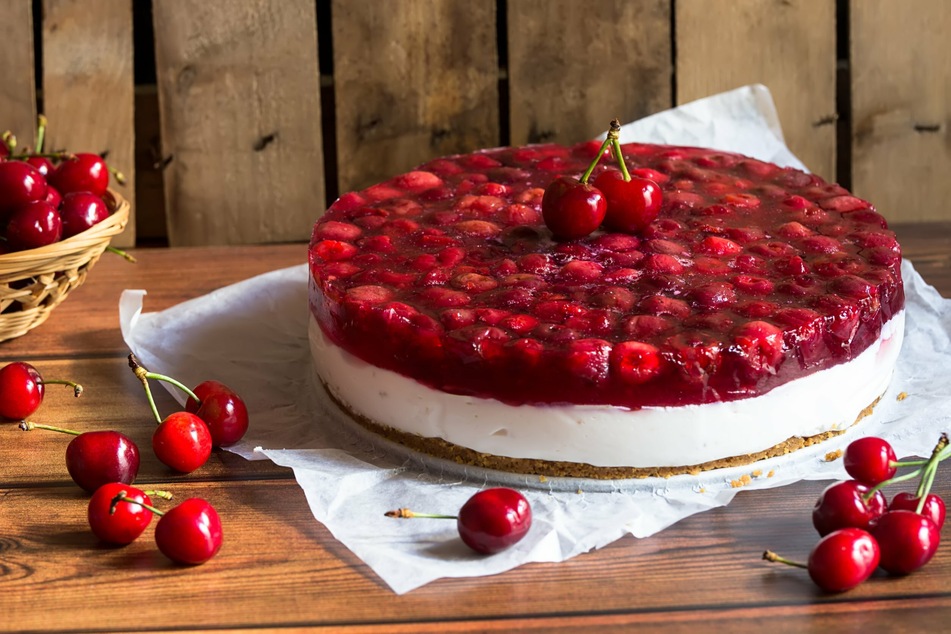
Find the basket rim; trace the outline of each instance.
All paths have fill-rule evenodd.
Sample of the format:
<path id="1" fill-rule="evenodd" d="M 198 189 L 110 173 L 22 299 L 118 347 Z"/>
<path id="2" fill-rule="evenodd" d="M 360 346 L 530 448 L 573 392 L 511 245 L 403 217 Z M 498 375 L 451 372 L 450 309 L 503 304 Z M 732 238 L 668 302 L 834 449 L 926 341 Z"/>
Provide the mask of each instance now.
<path id="1" fill-rule="evenodd" d="M 54 243 L 37 248 L 0 254 L 0 264 L 9 265 L 21 260 L 33 261 L 38 258 L 53 257 L 76 250 L 86 249 L 90 244 L 105 241 L 122 232 L 127 224 L 132 204 L 114 189 L 107 189 L 104 199 L 107 205 L 111 210 L 109 217 L 84 231 Z"/>

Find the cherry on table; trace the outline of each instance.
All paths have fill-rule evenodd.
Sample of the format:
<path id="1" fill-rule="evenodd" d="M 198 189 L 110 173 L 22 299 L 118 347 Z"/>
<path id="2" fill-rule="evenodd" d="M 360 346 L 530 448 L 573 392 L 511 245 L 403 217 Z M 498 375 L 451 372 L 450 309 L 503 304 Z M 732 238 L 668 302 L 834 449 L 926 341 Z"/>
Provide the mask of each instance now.
<path id="1" fill-rule="evenodd" d="M 934 522 L 929 518 L 909 510 L 894 510 L 884 513 L 877 521 L 872 532 L 881 549 L 881 568 L 892 574 L 903 575 L 916 571 L 930 561 L 939 545 L 940 539 L 940 531 Z"/>
<path id="2" fill-rule="evenodd" d="M 246 405 L 239 395 L 223 383 L 208 379 L 196 386 L 193 391 L 193 396 L 189 396 L 185 404 L 185 410 L 195 414 L 205 422 L 211 434 L 213 445 L 219 447 L 231 446 L 243 438 L 249 427 L 249 418 Z"/>
<path id="3" fill-rule="evenodd" d="M 161 421 L 152 436 L 152 445 L 155 455 L 163 464 L 182 473 L 191 473 L 205 464 L 210 456 L 212 447 L 212 439 L 207 426 L 199 417 L 188 412 L 180 411 L 171 414 Z"/>
<path id="4" fill-rule="evenodd" d="M 38 370 L 31 364 L 24 362 L 12 362 L 0 369 L 0 418 L 15 420 L 22 420 L 32 415 L 39 407 L 43 400 L 45 393 L 45 384 L 62 384 L 72 387 L 76 398 L 83 393 L 83 387 L 75 382 L 58 379 L 52 379 L 44 380 Z"/>
<path id="5" fill-rule="evenodd" d="M 873 486 L 892 478 L 897 470 L 897 457 L 890 443 L 883 439 L 869 436 L 857 439 L 849 444 L 844 453 L 843 462 L 845 470 L 856 480 L 868 485 Z"/>
<path id="6" fill-rule="evenodd" d="M 791 561 L 766 550 L 763 555 L 764 559 L 807 569 L 810 577 L 816 585 L 825 591 L 834 593 L 847 591 L 857 586 L 869 578 L 879 564 L 881 553 L 878 544 L 869 532 L 856 528 L 844 528 L 832 532 L 823 537 L 811 551 L 806 564 Z"/>
<path id="7" fill-rule="evenodd" d="M 820 535 L 824 536 L 836 530 L 848 527 L 866 529 L 887 510 L 887 501 L 882 491 L 876 491 L 866 499 L 872 488 L 854 480 L 848 480 L 834 483 L 826 487 L 817 500 L 812 513 L 813 524 Z"/>
<path id="8" fill-rule="evenodd" d="M 223 532 L 219 515 L 210 503 L 200 498 L 189 498 L 161 515 L 155 529 L 155 541 L 160 551 L 171 560 L 179 563 L 193 565 L 201 564 L 211 559 L 219 551 L 223 541 Z"/>
<path id="9" fill-rule="evenodd" d="M 420 513 L 403 508 L 385 513 L 386 517 L 403 518 L 453 519 L 457 521 L 457 530 L 463 542 L 477 552 L 484 554 L 494 554 L 510 547 L 522 539 L 529 530 L 532 523 L 532 513 L 530 505 L 526 498 L 519 492 L 509 488 L 500 487 L 483 490 L 470 497 L 460 510 L 458 516 L 436 514 Z"/>
<path id="10" fill-rule="evenodd" d="M 146 492 L 124 483 L 115 482 L 104 484 L 97 489 L 90 498 L 87 508 L 87 519 L 93 533 L 101 540 L 116 545 L 127 545 L 139 537 L 151 521 L 153 513 L 147 509 L 145 505 L 152 505 L 152 501 Z M 162 497 L 171 498 L 169 494 L 158 492 Z"/>
<path id="11" fill-rule="evenodd" d="M 925 500 L 920 513 L 934 522 L 939 531 L 943 526 L 946 514 L 946 507 L 942 498 L 938 494 L 929 494 L 925 496 Z M 915 493 L 907 492 L 900 492 L 893 497 L 888 507 L 888 511 L 897 510 L 909 510 L 916 513 L 919 505 L 920 499 Z"/>
<path id="12" fill-rule="evenodd" d="M 109 430 L 103 430 L 80 432 L 58 427 L 23 421 L 19 427 L 25 431 L 39 429 L 69 434 L 76 437 L 66 446 L 66 466 L 69 474 L 76 484 L 91 494 L 104 484 L 116 482 L 127 484 L 134 482 L 140 466 L 140 457 L 138 448 L 132 440 L 120 432 Z"/>

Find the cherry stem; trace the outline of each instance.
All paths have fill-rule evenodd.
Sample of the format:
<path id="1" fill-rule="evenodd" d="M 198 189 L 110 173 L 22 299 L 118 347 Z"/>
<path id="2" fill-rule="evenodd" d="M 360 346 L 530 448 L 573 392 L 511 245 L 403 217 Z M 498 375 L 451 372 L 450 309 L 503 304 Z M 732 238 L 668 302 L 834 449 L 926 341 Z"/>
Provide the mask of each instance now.
<path id="1" fill-rule="evenodd" d="M 597 155 L 587 168 L 580 180 L 581 184 L 587 184 L 590 177 L 604 153 L 609 147 L 611 143 L 610 138 L 606 138 L 599 150 Z"/>
<path id="2" fill-rule="evenodd" d="M 923 509 L 926 498 L 930 491 L 933 484 L 940 461 L 949 456 L 949 439 L 946 433 L 942 433 L 929 459 L 927 464 L 923 469 L 923 474 L 916 493 L 919 501 L 915 512 L 920 514 Z"/>
<path id="3" fill-rule="evenodd" d="M 130 354 L 128 358 L 129 364 L 136 376 L 144 386 L 149 403 L 158 422 L 161 423 L 161 418 L 155 405 L 148 382 L 149 379 L 157 380 L 167 382 L 178 388 L 200 405 L 201 401 L 194 393 L 191 389 L 175 379 L 165 375 L 148 371 L 140 364 L 134 354 Z"/>
<path id="4" fill-rule="evenodd" d="M 10 155 L 12 156 L 16 147 L 17 142 L 16 138 L 11 131 L 7 130 L 2 135 L 2 141 L 7 148 Z"/>
<path id="5" fill-rule="evenodd" d="M 114 168 L 106 166 L 109 172 L 110 172 L 117 182 L 121 185 L 125 185 L 127 182 L 126 178 L 123 173 Z"/>
<path id="6" fill-rule="evenodd" d="M 455 520 L 459 518 L 455 516 L 438 514 L 420 513 L 415 512 L 407 508 L 400 508 L 400 509 L 389 511 L 384 514 L 386 517 L 408 519 L 418 518 L 431 519 L 450 519 Z"/>
<path id="7" fill-rule="evenodd" d="M 616 160 L 619 164 L 624 181 L 629 182 L 631 177 L 622 154 L 619 138 L 620 132 L 620 123 L 617 118 L 611 121 L 611 128 L 608 133 L 607 137 L 611 142 L 611 146 Z"/>
<path id="8" fill-rule="evenodd" d="M 77 431 L 43 424 L 39 424 L 28 421 L 22 421 L 19 426 L 20 429 L 24 431 L 30 431 L 36 429 L 58 432 L 78 436 L 82 433 Z"/>
<path id="9" fill-rule="evenodd" d="M 44 145 L 46 129 L 48 125 L 48 121 L 44 114 L 39 114 L 37 118 L 37 127 L 35 144 L 36 148 L 36 152 L 42 152 L 43 145 Z"/>
<path id="10" fill-rule="evenodd" d="M 83 394 L 84 390 L 83 386 L 75 382 L 63 379 L 44 379 L 38 382 L 43 385 L 47 385 L 56 384 L 69 386 L 73 388 L 74 394 L 75 397 L 79 397 Z"/>
<path id="11" fill-rule="evenodd" d="M 913 479 L 921 475 L 923 469 L 917 469 L 917 470 L 880 482 L 869 490 L 869 491 L 861 497 L 866 503 L 870 501 L 873 496 L 881 489 L 888 485 Z"/>
<path id="12" fill-rule="evenodd" d="M 112 500 L 110 506 L 110 514 L 114 513 L 115 509 L 119 502 L 124 502 L 138 505 L 150 511 L 157 516 L 163 516 L 165 513 L 159 509 L 153 506 L 128 497 L 127 496 L 125 491 L 120 491 Z"/>
<path id="13" fill-rule="evenodd" d="M 923 466 L 927 464 L 929 460 L 924 459 L 920 460 L 900 461 L 890 461 L 888 466 L 898 468 L 902 467 L 917 466 Z"/>
<path id="14" fill-rule="evenodd" d="M 169 500 L 173 499 L 173 494 L 170 492 L 162 490 L 145 490 L 142 492 L 151 497 L 155 497 L 160 498 L 165 500 Z"/>
<path id="15" fill-rule="evenodd" d="M 765 550 L 763 554 L 762 558 L 770 562 L 781 563 L 792 566 L 806 569 L 808 566 L 800 562 L 796 562 L 782 557 L 771 551 Z"/>
<path id="16" fill-rule="evenodd" d="M 106 246 L 106 250 L 114 254 L 118 255 L 122 257 L 126 260 L 132 263 L 136 263 L 137 261 L 135 257 L 128 253 L 124 251 L 114 247 L 110 246 Z"/>

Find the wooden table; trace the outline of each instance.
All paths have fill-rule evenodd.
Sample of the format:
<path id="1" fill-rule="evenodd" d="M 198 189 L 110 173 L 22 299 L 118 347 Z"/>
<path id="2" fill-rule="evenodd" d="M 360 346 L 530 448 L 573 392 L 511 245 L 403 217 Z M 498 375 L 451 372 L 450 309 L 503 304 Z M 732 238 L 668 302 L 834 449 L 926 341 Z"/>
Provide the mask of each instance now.
<path id="1" fill-rule="evenodd" d="M 209 464 L 191 476 L 173 476 L 145 449 L 138 484 L 173 489 L 179 497 L 200 496 L 213 501 L 225 521 L 226 543 L 216 559 L 192 568 L 172 565 L 154 547 L 150 530 L 130 547 L 110 548 L 98 543 L 85 524 L 86 496 L 69 479 L 63 463 L 66 436 L 36 432 L 26 435 L 13 424 L 0 425 L 0 628 L 44 632 L 195 629 L 207 630 L 315 627 L 321 631 L 378 632 L 624 631 L 636 625 L 671 631 L 693 626 L 733 631 L 792 629 L 894 630 L 904 625 L 942 629 L 951 610 L 951 546 L 944 546 L 925 569 L 904 579 L 879 576 L 849 593 L 827 596 L 816 589 L 802 571 L 760 561 L 766 547 L 803 560 L 816 540 L 809 514 L 824 482 L 806 482 L 775 490 L 739 493 L 730 506 L 695 515 L 648 539 L 623 538 L 605 548 L 559 564 L 530 564 L 495 577 L 438 581 L 403 596 L 396 596 L 313 518 L 291 472 L 265 461 L 249 462 L 225 452 L 214 453 Z M 117 297 L 124 288 L 147 288 L 146 310 L 156 311 L 256 274 L 303 262 L 304 245 L 138 250 L 136 266 L 106 254 L 86 284 L 55 311 L 47 323 L 22 338 L 0 344 L 0 361 L 27 360 L 49 376 L 74 376 L 86 386 L 86 395 L 75 401 L 66 389 L 51 388 L 35 420 L 83 429 L 118 428 L 147 449 L 154 424 L 139 386 L 126 365 L 126 350 L 118 329 Z M 945 296 L 951 295 L 951 224 L 897 227 L 908 257 Z M 951 467 L 940 470 L 935 490 L 951 497 Z M 155 390 L 161 409 L 174 404 L 164 390 Z"/>

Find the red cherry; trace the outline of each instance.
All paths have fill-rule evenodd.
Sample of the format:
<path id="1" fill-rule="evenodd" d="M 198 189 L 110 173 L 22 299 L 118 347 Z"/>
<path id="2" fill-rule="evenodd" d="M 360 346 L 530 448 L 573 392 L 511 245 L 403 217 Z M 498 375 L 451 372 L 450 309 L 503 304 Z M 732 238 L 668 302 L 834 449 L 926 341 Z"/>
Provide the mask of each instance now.
<path id="1" fill-rule="evenodd" d="M 51 244 L 60 240 L 62 233 L 62 222 L 58 211 L 48 202 L 42 200 L 28 203 L 16 208 L 10 213 L 6 231 L 7 242 L 14 251 L 37 248 Z"/>
<path id="2" fill-rule="evenodd" d="M 897 467 L 892 464 L 897 461 L 896 455 L 890 444 L 881 438 L 873 437 L 864 437 L 856 440 L 849 444 L 844 453 L 843 461 L 846 471 L 856 480 L 868 485 L 873 486 L 891 478 L 896 474 Z"/>
<path id="3" fill-rule="evenodd" d="M 870 487 L 852 480 L 833 483 L 825 488 L 818 498 L 812 513 L 813 523 L 820 535 L 826 535 L 838 529 L 847 528 L 855 528 L 868 529 L 873 522 L 885 512 L 887 503 L 883 493 L 877 490 L 866 503 L 864 496 L 870 491 Z"/>
<path id="4" fill-rule="evenodd" d="M 152 444 L 155 454 L 162 463 L 181 473 L 191 473 L 206 463 L 210 455 L 212 446 L 211 435 L 205 423 L 197 416 L 188 412 L 180 411 L 169 415 L 159 425 L 152 436 Z"/>
<path id="5" fill-rule="evenodd" d="M 92 532 L 100 539 L 106 542 L 119 545 L 129 544 L 139 537 L 151 521 L 153 513 L 141 505 L 152 505 L 151 499 L 143 491 L 123 483 L 108 483 L 99 487 L 91 497 L 87 509 L 87 518 Z M 113 501 L 118 495 L 123 495 L 133 501 Z"/>
<path id="6" fill-rule="evenodd" d="M 105 195 L 109 182 L 109 171 L 104 160 L 97 155 L 88 153 L 79 153 L 64 159 L 49 176 L 49 181 L 63 196 L 75 192 L 88 192 L 101 196 Z"/>
<path id="7" fill-rule="evenodd" d="M 53 207 L 58 210 L 59 210 L 63 199 L 59 192 L 52 186 L 47 186 L 47 194 L 44 200 Z"/>
<path id="8" fill-rule="evenodd" d="M 931 559 L 938 547 L 940 539 L 940 533 L 935 523 L 927 517 L 908 510 L 896 510 L 887 512 L 878 519 L 872 532 L 881 549 L 881 567 L 888 572 L 894 574 L 908 574 L 922 567 Z"/>
<path id="9" fill-rule="evenodd" d="M 139 449 L 130 438 L 116 431 L 106 430 L 81 432 L 24 421 L 20 424 L 20 428 L 26 431 L 39 429 L 69 434 L 76 436 L 67 446 L 65 460 L 68 473 L 77 485 L 91 493 L 104 484 L 115 482 L 130 484 L 134 481 L 138 473 L 140 462 Z"/>
<path id="10" fill-rule="evenodd" d="M 921 514 L 933 521 L 939 530 L 943 527 L 946 513 L 946 508 L 943 500 L 938 494 L 928 494 L 925 498 L 925 502 L 922 508 Z M 920 498 L 915 493 L 907 492 L 900 492 L 894 496 L 888 507 L 888 511 L 897 510 L 908 510 L 916 512 L 918 507 Z"/>
<path id="11" fill-rule="evenodd" d="M 0 369 L 0 417 L 13 420 L 22 420 L 33 414 L 41 404 L 44 396 L 45 390 L 41 375 L 33 365 L 23 362 L 13 362 Z"/>
<path id="12" fill-rule="evenodd" d="M 82 232 L 88 229 L 109 217 L 109 210 L 102 198 L 94 194 L 86 192 L 74 192 L 66 195 L 62 202 L 60 212 L 63 228 L 62 235 L 64 239 Z"/>
<path id="13" fill-rule="evenodd" d="M 45 200 L 47 192 L 47 183 L 45 178 L 31 165 L 23 161 L 16 160 L 0 161 L 0 218 L 7 216 L 18 208 L 32 202 Z"/>
<path id="14" fill-rule="evenodd" d="M 602 191 L 607 201 L 607 207 L 604 223 L 607 228 L 617 231 L 632 233 L 640 232 L 657 218 L 662 204 L 662 190 L 656 183 L 648 179 L 634 176 L 626 182 L 622 173 L 616 170 L 607 170 L 599 175 L 594 182 L 594 186 Z"/>
<path id="15" fill-rule="evenodd" d="M 200 399 L 200 403 L 189 397 L 185 405 L 185 409 L 201 418 L 209 428 L 214 446 L 225 447 L 235 444 L 245 435 L 249 426 L 249 419 L 246 404 L 232 389 L 217 381 L 209 380 L 203 382 L 194 388 L 193 393 Z"/>
<path id="16" fill-rule="evenodd" d="M 542 202 L 543 221 L 557 239 L 575 239 L 589 235 L 599 227 L 605 216 L 607 203 L 603 193 L 595 187 L 572 177 L 562 176 L 557 178 L 546 188 Z"/>
<path id="17" fill-rule="evenodd" d="M 881 553 L 878 542 L 866 531 L 856 528 L 843 528 L 828 534 L 816 544 L 808 559 L 808 571 L 811 578 L 819 587 L 828 592 L 841 592 L 854 588 L 869 578 L 879 564 Z"/>
<path id="18" fill-rule="evenodd" d="M 62 384 L 72 387 L 77 398 L 83 391 L 82 386 L 74 382 L 60 379 L 52 379 L 44 380 L 36 368 L 31 364 L 24 362 L 13 362 L 0 369 L 0 417 L 12 420 L 22 420 L 30 416 L 38 409 L 44 397 L 46 384 Z"/>
<path id="19" fill-rule="evenodd" d="M 490 488 L 475 494 L 461 507 L 457 521 L 458 532 L 464 543 L 474 550 L 484 554 L 493 554 L 506 549 L 521 540 L 531 527 L 532 519 L 531 506 L 522 494 L 510 488 Z"/>
<path id="20" fill-rule="evenodd" d="M 31 156 L 26 159 L 26 162 L 35 168 L 45 178 L 55 169 L 53 164 L 47 157 L 39 156 Z"/>
<path id="21" fill-rule="evenodd" d="M 157 524 L 155 530 L 155 541 L 160 551 L 170 559 L 178 563 L 194 565 L 204 563 L 213 557 L 221 547 L 223 534 L 219 516 L 213 506 L 203 499 L 189 498 L 163 514 Z"/>

